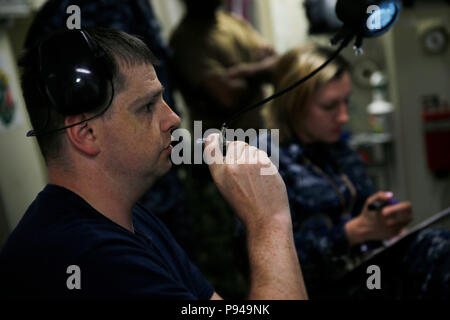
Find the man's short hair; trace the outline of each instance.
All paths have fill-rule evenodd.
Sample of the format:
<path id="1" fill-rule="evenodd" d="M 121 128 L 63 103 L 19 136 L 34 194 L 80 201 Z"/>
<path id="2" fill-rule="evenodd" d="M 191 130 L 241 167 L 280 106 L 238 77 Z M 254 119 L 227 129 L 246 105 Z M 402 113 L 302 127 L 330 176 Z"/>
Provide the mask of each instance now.
<path id="1" fill-rule="evenodd" d="M 115 95 L 126 88 L 125 78 L 120 69 L 119 65 L 119 61 L 127 66 L 133 66 L 143 64 L 148 64 L 157 65 L 158 61 L 151 51 L 141 40 L 122 31 L 96 27 L 82 29 L 87 32 L 98 48 L 104 52 L 104 59 L 111 74 Z M 36 54 L 39 43 L 37 43 L 32 47 L 26 49 L 19 61 L 19 65 L 22 69 L 21 80 L 22 89 L 27 109 L 33 129 L 38 131 L 40 130 L 49 131 L 64 127 L 65 117 L 51 106 L 47 98 L 39 91 L 37 74 L 39 71 L 39 62 Z M 62 145 L 61 130 L 48 134 L 37 135 L 38 144 L 46 162 L 50 160 L 60 157 Z"/>

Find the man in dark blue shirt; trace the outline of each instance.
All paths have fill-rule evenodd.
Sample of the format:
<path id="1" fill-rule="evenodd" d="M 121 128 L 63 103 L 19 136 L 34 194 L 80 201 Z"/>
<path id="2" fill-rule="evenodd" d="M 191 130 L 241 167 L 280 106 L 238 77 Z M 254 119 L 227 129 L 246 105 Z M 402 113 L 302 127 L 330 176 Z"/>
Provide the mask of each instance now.
<path id="1" fill-rule="evenodd" d="M 99 1 L 85 0 L 49 0 L 44 4 L 36 15 L 28 32 L 25 44 L 26 49 L 31 47 L 44 37 L 57 30 L 66 29 L 67 20 L 71 15 L 67 13 L 67 8 L 75 4 L 80 10 L 80 27 L 101 27 L 119 30 L 138 37 L 145 43 L 160 62 L 155 67 L 155 71 L 161 83 L 164 87 L 164 99 L 178 115 L 180 113 L 176 109 L 173 92 L 173 81 L 169 74 L 169 64 L 171 52 L 161 35 L 161 28 L 151 4 L 148 0 L 103 0 Z M 194 255 L 194 236 L 192 230 L 193 221 L 185 208 L 186 200 L 186 193 L 182 181 L 178 176 L 180 167 L 173 167 L 167 174 L 156 181 L 140 200 L 143 205 L 164 221 L 176 239 L 183 242 L 189 253 Z M 186 228 L 189 224 L 190 228 Z"/>
<path id="2" fill-rule="evenodd" d="M 37 197 L 11 236 L 2 253 L 1 268 L 2 294 L 9 298 L 98 299 L 118 298 L 131 299 L 197 299 L 208 300 L 212 295 L 214 290 L 190 261 L 184 252 L 173 239 L 163 224 L 153 215 L 138 206 L 133 212 L 133 221 L 134 233 L 105 217 L 82 198 L 71 191 L 60 186 L 49 184 Z M 79 268 L 76 272 L 71 271 L 71 266 Z"/>
<path id="3" fill-rule="evenodd" d="M 171 168 L 171 134 L 181 121 L 163 99 L 163 88 L 155 72 L 156 59 L 143 42 L 125 33 L 108 29 L 92 28 L 54 34 L 26 52 L 21 60 L 23 93 L 33 128 L 27 135 L 36 136 L 47 165 L 50 184 L 39 194 L 7 241 L 0 255 L 0 295 L 5 298 L 110 299 L 221 299 L 172 238 L 168 231 L 154 215 L 135 205 L 150 186 Z M 264 176 L 260 174 L 262 168 L 272 165 L 266 154 L 241 142 L 230 143 L 225 159 L 221 155 L 218 135 L 213 135 L 206 145 L 207 149 L 216 151 L 214 159 L 223 161 L 210 161 L 210 170 L 217 187 L 246 227 L 251 283 L 249 297 L 256 299 L 303 299 L 307 297 L 292 235 L 292 225 L 285 186 L 279 174 Z"/>

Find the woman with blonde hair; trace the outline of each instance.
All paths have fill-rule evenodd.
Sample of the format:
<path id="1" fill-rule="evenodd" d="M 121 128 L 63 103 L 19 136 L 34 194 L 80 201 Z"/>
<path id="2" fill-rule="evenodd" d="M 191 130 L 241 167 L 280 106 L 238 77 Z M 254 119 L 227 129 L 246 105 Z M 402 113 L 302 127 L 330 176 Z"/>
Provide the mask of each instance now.
<path id="1" fill-rule="evenodd" d="M 279 170 L 286 184 L 291 208 L 296 248 L 301 262 L 306 284 L 311 298 L 338 297 L 342 298 L 349 294 L 349 287 L 343 288 L 341 283 L 331 291 L 332 287 L 360 261 L 366 252 L 380 245 L 382 241 L 398 236 L 412 219 L 411 203 L 394 201 L 392 192 L 377 192 L 366 174 L 364 165 L 357 154 L 349 148 L 342 137 L 343 127 L 349 120 L 347 108 L 352 90 L 350 66 L 340 55 L 330 64 L 304 84 L 278 98 L 265 111 L 265 119 L 269 128 L 280 129 Z M 419 269 L 413 269 L 414 263 L 405 263 L 402 274 L 412 281 L 402 281 L 401 298 L 410 293 L 415 297 L 448 296 L 450 261 L 449 257 L 450 234 L 441 230 L 428 230 L 421 233 L 401 258 L 407 261 L 418 247 L 433 251 L 436 257 L 447 257 L 443 264 L 447 269 L 439 269 L 429 274 L 425 266 L 433 266 L 436 262 L 424 258 Z M 275 90 L 279 91 L 294 83 L 320 66 L 333 54 L 332 50 L 312 44 L 290 50 L 281 57 L 275 71 Z M 376 200 L 391 204 L 379 210 L 369 210 L 368 205 Z M 429 246 L 423 244 L 434 237 L 446 246 Z M 434 292 L 422 285 L 428 275 L 428 283 L 435 285 Z M 358 285 L 367 290 L 365 278 L 359 280 Z M 398 266 L 404 262 L 390 262 Z M 356 292 L 361 293 L 360 287 Z"/>

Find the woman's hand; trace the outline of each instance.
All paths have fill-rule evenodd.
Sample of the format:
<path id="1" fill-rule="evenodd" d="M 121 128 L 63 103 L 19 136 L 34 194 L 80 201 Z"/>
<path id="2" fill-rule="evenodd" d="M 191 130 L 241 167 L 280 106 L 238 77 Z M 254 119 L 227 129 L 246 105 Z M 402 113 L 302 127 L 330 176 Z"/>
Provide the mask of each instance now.
<path id="1" fill-rule="evenodd" d="M 412 210 L 410 202 L 402 202 L 384 207 L 381 211 L 369 210 L 368 205 L 372 202 L 377 200 L 383 202 L 388 202 L 392 199 L 393 195 L 391 192 L 379 192 L 368 198 L 360 215 L 349 221 L 345 226 L 347 236 L 351 245 L 355 245 L 370 240 L 386 240 L 399 235 L 399 234 L 412 219 Z"/>

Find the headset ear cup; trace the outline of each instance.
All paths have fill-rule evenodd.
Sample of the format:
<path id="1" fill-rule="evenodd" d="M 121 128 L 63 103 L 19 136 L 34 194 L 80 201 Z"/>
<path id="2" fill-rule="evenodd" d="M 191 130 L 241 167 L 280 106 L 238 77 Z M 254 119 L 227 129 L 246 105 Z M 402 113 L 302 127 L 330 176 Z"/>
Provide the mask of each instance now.
<path id="1" fill-rule="evenodd" d="M 56 32 L 40 41 L 32 50 L 37 51 L 29 57 L 37 57 L 37 62 L 34 75 L 41 99 L 40 108 L 46 108 L 46 118 L 39 122 L 44 124 L 36 131 L 32 130 L 28 132 L 27 136 L 39 136 L 53 133 L 95 118 L 102 115 L 110 106 L 114 97 L 114 90 L 112 70 L 115 66 L 104 50 L 100 48 L 85 30 L 65 30 Z M 88 118 L 70 126 L 62 126 L 56 129 L 48 127 L 53 113 L 52 109 L 63 116 L 75 115 L 84 113 L 88 113 Z M 44 117 L 43 111 L 38 113 Z"/>
<path id="2" fill-rule="evenodd" d="M 107 103 L 111 100 L 112 89 L 112 81 L 104 55 L 94 43 L 86 31 L 66 31 L 56 35 L 49 41 L 42 44 L 39 48 L 40 71 L 42 87 L 44 92 L 51 104 L 53 108 L 63 115 L 71 115 L 89 112 L 97 112 L 105 108 Z"/>
<path id="3" fill-rule="evenodd" d="M 71 115 L 89 112 L 95 112 L 104 107 L 109 100 L 110 93 L 109 86 L 110 81 L 101 74 L 94 68 L 90 68 L 89 73 L 79 72 L 67 69 L 58 73 L 48 75 L 46 81 L 47 94 L 53 104 L 62 115 Z"/>

